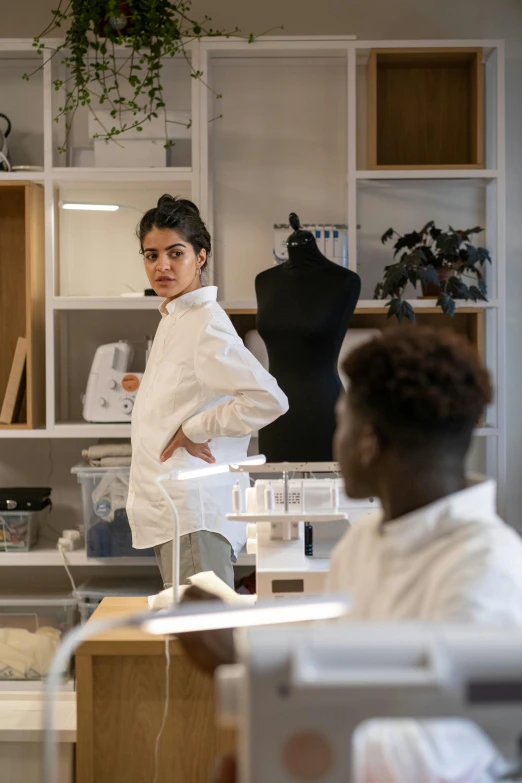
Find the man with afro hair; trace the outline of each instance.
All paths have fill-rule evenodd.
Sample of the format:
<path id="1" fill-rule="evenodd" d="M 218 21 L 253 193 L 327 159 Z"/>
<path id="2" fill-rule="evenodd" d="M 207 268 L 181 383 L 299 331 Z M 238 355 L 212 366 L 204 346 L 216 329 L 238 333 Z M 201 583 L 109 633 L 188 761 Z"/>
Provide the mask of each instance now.
<path id="1" fill-rule="evenodd" d="M 353 599 L 352 620 L 364 621 L 409 621 L 486 624 L 522 624 L 522 544 L 518 535 L 499 518 L 496 512 L 496 486 L 492 480 L 469 479 L 465 469 L 473 431 L 492 395 L 489 376 L 472 347 L 454 333 L 415 326 L 391 329 L 349 354 L 343 366 L 349 382 L 348 391 L 339 402 L 336 447 L 348 495 L 353 498 L 378 497 L 383 509 L 355 522 L 333 552 L 327 589 L 350 594 Z M 402 720 L 398 726 L 376 722 L 368 725 L 356 756 L 357 780 L 372 783 L 484 783 L 493 779 L 500 761 L 490 741 L 475 727 L 461 721 L 426 723 Z"/>
<path id="2" fill-rule="evenodd" d="M 466 461 L 474 428 L 493 397 L 489 375 L 471 346 L 452 332 L 411 326 L 388 330 L 349 354 L 343 368 L 350 386 L 339 402 L 335 445 L 347 492 L 351 498 L 377 497 L 383 509 L 355 521 L 333 552 L 327 590 L 348 594 L 354 599 L 351 618 L 355 621 L 496 624 L 522 624 L 522 544 L 518 536 L 496 514 L 496 486 L 492 480 L 469 479 L 466 474 Z M 502 761 L 485 735 L 469 722 L 455 720 L 430 722 L 402 720 L 397 723 L 374 721 L 360 728 L 355 755 L 356 783 L 488 783 L 504 770 Z M 208 671 L 236 659 L 232 633 L 226 631 L 180 637 L 195 662 Z M 238 783 L 234 758 L 226 758 L 214 783 Z M 201 600 L 210 596 L 190 587 L 186 600 Z"/>

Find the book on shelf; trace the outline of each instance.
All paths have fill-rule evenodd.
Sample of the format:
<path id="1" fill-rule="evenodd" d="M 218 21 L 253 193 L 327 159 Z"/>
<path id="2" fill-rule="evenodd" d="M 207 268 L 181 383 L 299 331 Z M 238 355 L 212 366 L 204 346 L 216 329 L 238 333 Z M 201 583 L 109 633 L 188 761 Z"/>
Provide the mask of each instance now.
<path id="1" fill-rule="evenodd" d="M 25 393 L 26 378 L 27 341 L 25 337 L 19 337 L 17 343 L 0 414 L 0 423 L 9 425 L 16 422 L 21 412 Z"/>

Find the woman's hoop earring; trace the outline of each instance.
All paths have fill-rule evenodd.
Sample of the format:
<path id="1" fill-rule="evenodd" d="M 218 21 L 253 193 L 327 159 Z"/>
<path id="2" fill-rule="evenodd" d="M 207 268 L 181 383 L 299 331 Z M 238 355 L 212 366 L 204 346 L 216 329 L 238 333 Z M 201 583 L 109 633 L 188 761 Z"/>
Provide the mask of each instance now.
<path id="1" fill-rule="evenodd" d="M 198 266 L 197 273 L 200 277 L 201 275 L 201 268 L 199 267 Z"/>

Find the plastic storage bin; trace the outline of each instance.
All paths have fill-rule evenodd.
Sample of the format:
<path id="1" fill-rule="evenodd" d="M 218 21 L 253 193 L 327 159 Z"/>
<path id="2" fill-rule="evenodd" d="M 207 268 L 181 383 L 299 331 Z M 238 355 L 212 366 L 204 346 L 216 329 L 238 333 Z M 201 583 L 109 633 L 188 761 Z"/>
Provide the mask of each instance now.
<path id="1" fill-rule="evenodd" d="M 62 634 L 74 625 L 77 608 L 77 600 L 71 597 L 54 596 L 46 597 L 32 597 L 2 596 L 0 600 L 0 680 L 40 680 L 46 676 L 53 657 L 60 643 Z"/>
<path id="2" fill-rule="evenodd" d="M 132 547 L 132 537 L 126 510 L 130 469 L 125 467 L 103 468 L 81 465 L 72 468 L 72 473 L 76 475 L 82 489 L 82 500 L 86 551 L 88 558 L 133 557 L 154 556 L 153 549 L 137 550 Z"/>
<path id="3" fill-rule="evenodd" d="M 78 606 L 82 623 L 87 622 L 105 597 L 132 597 L 139 596 L 146 597 L 157 594 L 163 587 L 159 573 L 156 578 L 124 579 L 105 577 L 93 578 L 79 586 L 76 592 L 78 600 Z"/>
<path id="4" fill-rule="evenodd" d="M 33 547 L 37 540 L 38 536 L 39 516 L 41 512 L 2 512 L 0 514 L 0 552 L 27 552 Z"/>

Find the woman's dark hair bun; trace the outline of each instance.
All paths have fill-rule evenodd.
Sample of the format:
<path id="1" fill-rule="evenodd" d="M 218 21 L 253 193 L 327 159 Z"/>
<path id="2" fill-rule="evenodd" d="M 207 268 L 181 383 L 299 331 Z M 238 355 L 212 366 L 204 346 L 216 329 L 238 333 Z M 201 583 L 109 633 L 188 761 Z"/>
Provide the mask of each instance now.
<path id="1" fill-rule="evenodd" d="M 142 252 L 143 250 L 145 236 L 154 228 L 172 230 L 177 231 L 184 239 L 192 245 L 197 254 L 203 249 L 206 249 L 207 259 L 211 252 L 211 239 L 207 228 L 200 215 L 199 209 L 191 200 L 180 197 L 175 197 L 169 194 L 164 194 L 159 199 L 156 207 L 149 210 L 145 213 L 137 229 L 137 234 Z"/>
<path id="2" fill-rule="evenodd" d="M 191 200 L 179 197 L 174 197 L 169 194 L 165 194 L 160 197 L 157 203 L 157 209 L 184 210 L 194 213 L 198 217 L 200 217 L 200 213 L 198 208 Z"/>

